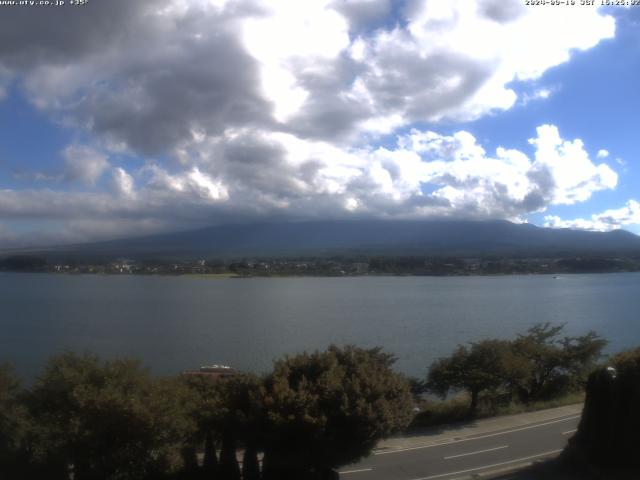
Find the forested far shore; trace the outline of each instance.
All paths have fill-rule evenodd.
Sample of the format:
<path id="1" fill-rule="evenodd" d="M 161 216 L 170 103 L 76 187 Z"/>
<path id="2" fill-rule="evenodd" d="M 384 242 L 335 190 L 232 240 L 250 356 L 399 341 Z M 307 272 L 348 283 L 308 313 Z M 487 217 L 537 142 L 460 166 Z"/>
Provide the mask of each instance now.
<path id="1" fill-rule="evenodd" d="M 541 323 L 510 340 L 490 339 L 459 346 L 453 353 L 426 366 L 424 379 L 409 378 L 393 370 L 395 358 L 380 348 L 364 349 L 353 346 L 331 346 L 326 350 L 287 356 L 275 361 L 272 371 L 262 376 L 238 372 L 231 375 L 210 374 L 207 369 L 166 377 L 154 377 L 137 359 L 102 360 L 90 354 L 67 353 L 52 357 L 31 386 L 25 389 L 8 364 L 0 368 L 0 478 L 41 478 L 65 480 L 191 479 L 208 478 L 241 480 L 335 479 L 336 469 L 368 455 L 381 438 L 433 422 L 432 412 L 443 404 L 434 395 L 450 398 L 450 393 L 467 393 L 469 401 L 463 418 L 473 418 L 483 409 L 519 404 L 530 406 L 582 392 L 592 371 L 628 360 L 639 352 L 627 352 L 602 362 L 602 350 L 607 342 L 593 331 L 577 337 L 563 336 L 563 326 Z"/>
<path id="2" fill-rule="evenodd" d="M 400 275 L 428 276 L 540 274 L 635 272 L 640 271 L 640 256 L 620 256 L 584 255 L 553 257 L 507 257 L 491 256 L 479 257 L 431 256 L 342 256 L 320 257 L 265 257 L 230 259 L 165 260 L 109 259 L 80 259 L 48 258 L 31 255 L 10 255 L 4 257 L 0 256 L 0 271 L 10 272 L 104 274 L 177 275 L 193 274 L 244 277 Z"/>

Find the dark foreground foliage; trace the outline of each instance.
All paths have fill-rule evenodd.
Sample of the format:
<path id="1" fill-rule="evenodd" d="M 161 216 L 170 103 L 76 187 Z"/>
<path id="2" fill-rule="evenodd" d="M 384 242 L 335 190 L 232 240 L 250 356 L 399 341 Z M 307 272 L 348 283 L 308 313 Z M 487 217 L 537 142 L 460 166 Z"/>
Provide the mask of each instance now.
<path id="1" fill-rule="evenodd" d="M 407 380 L 390 369 L 394 358 L 378 349 L 366 350 L 350 346 L 342 348 L 332 346 L 326 351 L 287 357 L 277 362 L 272 373 L 263 378 L 247 375 L 224 378 L 198 377 L 154 378 L 135 360 L 102 361 L 91 355 L 66 354 L 52 358 L 31 389 L 22 389 L 10 367 L 0 367 L 0 479 L 90 480 L 197 479 L 237 480 L 336 479 L 335 468 L 367 455 L 379 439 L 405 427 L 411 418 L 412 398 Z"/>
<path id="2" fill-rule="evenodd" d="M 615 355 L 611 360 L 614 369 L 599 369 L 591 374 L 587 386 L 585 406 L 578 430 L 563 455 L 566 464 L 579 467 L 591 478 L 626 478 L 626 472 L 640 472 L 640 444 L 638 437 L 640 424 L 640 348 Z"/>
<path id="3" fill-rule="evenodd" d="M 456 415 L 475 415 L 484 401 L 493 407 L 518 402 L 531 407 L 582 390 L 589 377 L 587 403 L 571 458 L 608 468 L 626 463 L 637 469 L 640 455 L 634 436 L 640 429 L 637 407 L 640 403 L 640 350 L 620 354 L 611 360 L 618 370 L 615 378 L 604 369 L 591 374 L 606 342 L 593 332 L 577 337 L 561 336 L 562 326 L 539 324 L 513 340 L 486 340 L 457 348 L 451 356 L 433 363 L 426 382 L 410 381 L 391 370 L 395 359 L 380 349 L 332 346 L 325 351 L 288 356 L 275 362 L 272 372 L 262 377 L 246 374 L 223 378 L 196 376 L 155 378 L 135 360 L 121 359 L 104 362 L 94 356 L 69 353 L 52 358 L 31 387 L 25 390 L 9 366 L 0 366 L 0 479 L 103 480 L 321 480 L 337 478 L 336 468 L 367 456 L 380 439 L 406 427 L 412 419 L 415 398 L 426 390 L 445 396 L 452 390 L 465 391 L 469 398 Z"/>

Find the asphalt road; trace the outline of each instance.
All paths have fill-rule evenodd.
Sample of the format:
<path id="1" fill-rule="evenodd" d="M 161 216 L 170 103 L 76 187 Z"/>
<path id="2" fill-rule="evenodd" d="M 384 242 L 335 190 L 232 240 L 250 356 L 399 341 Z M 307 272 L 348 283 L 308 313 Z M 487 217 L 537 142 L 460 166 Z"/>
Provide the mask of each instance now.
<path id="1" fill-rule="evenodd" d="M 581 415 L 569 415 L 545 421 L 464 437 L 433 445 L 415 446 L 393 450 L 379 451 L 359 463 L 341 469 L 340 478 L 344 480 L 448 480 L 510 467 L 555 455 L 561 451 L 577 427 Z"/>

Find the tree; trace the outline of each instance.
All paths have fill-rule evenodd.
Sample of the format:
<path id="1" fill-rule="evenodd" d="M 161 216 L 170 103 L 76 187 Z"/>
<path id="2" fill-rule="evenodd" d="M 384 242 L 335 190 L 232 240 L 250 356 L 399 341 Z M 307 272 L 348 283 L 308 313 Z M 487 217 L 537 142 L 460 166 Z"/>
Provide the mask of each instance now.
<path id="1" fill-rule="evenodd" d="M 177 470 L 180 466 L 180 448 L 195 427 L 186 415 L 187 391 L 178 382 L 171 380 L 152 380 L 148 372 L 134 360 L 116 360 L 102 363 L 96 356 L 85 355 L 81 356 L 69 353 L 50 359 L 43 374 L 37 379 L 29 398 L 29 405 L 38 427 L 40 461 L 48 465 L 73 469 L 75 480 L 95 479 L 114 480 L 141 479 L 148 475 Z"/>
<path id="2" fill-rule="evenodd" d="M 485 391 L 504 392 L 506 398 L 511 399 L 515 393 L 525 403 L 556 396 L 567 391 L 574 391 L 584 388 L 588 374 L 593 370 L 607 342 L 594 332 L 575 337 L 560 337 L 564 325 L 555 326 L 549 323 L 541 323 L 532 327 L 512 341 L 494 339 L 471 343 L 467 346 L 458 346 L 451 356 L 439 359 L 432 364 L 429 370 L 426 383 L 428 390 L 445 398 L 451 390 L 466 390 L 471 398 L 469 409 L 471 415 L 476 413 L 480 395 Z"/>
<path id="3" fill-rule="evenodd" d="M 205 452 L 202 470 L 208 478 L 219 478 L 225 480 L 239 480 L 241 473 L 237 458 L 237 447 L 244 446 L 244 456 L 242 477 L 246 480 L 259 477 L 259 467 L 257 455 L 261 440 L 261 431 L 264 421 L 261 397 L 261 381 L 256 375 L 244 374 L 226 378 L 220 378 L 204 376 L 186 377 L 184 381 L 194 394 L 194 402 L 190 413 L 198 426 L 198 435 L 193 441 L 195 446 L 201 444 L 204 438 Z M 221 446 L 220 459 L 216 455 L 216 443 Z"/>
<path id="4" fill-rule="evenodd" d="M 636 348 L 620 352 L 610 358 L 608 362 L 616 371 L 616 375 L 628 372 L 632 374 L 635 372 L 640 372 L 640 347 L 636 347 Z"/>
<path id="5" fill-rule="evenodd" d="M 588 376 L 597 366 L 598 361 L 602 356 L 602 351 L 608 342 L 593 331 L 589 331 L 587 334 L 576 337 L 566 337 L 561 340 L 562 348 L 565 354 L 565 362 L 563 366 L 570 377 L 572 382 L 572 387 L 582 389 L 586 386 Z"/>
<path id="6" fill-rule="evenodd" d="M 469 347 L 460 345 L 450 357 L 440 358 L 431 365 L 427 378 L 427 386 L 430 391 L 443 397 L 447 396 L 451 389 L 457 389 L 469 392 L 471 399 L 469 407 L 469 415 L 476 415 L 479 397 L 482 392 L 489 390 L 495 390 L 504 385 L 514 376 L 513 369 L 518 365 L 515 361 L 511 345 L 508 341 L 494 340 L 485 340 L 480 342 L 471 343 Z"/>
<path id="7" fill-rule="evenodd" d="M 527 403 L 533 401 L 556 396 L 562 392 L 584 386 L 588 374 L 594 367 L 601 354 L 602 350 L 607 342 L 594 332 L 588 332 L 585 336 L 575 337 L 559 337 L 565 325 L 555 325 L 548 322 L 538 324 L 529 329 L 526 334 L 518 336 L 514 343 L 514 348 L 520 360 L 527 365 L 526 370 L 527 374 L 522 376 L 516 387 L 521 399 Z"/>
<path id="8" fill-rule="evenodd" d="M 22 390 L 18 379 L 9 365 L 0 365 L 0 478 L 18 478 L 25 475 L 28 461 L 28 436 L 31 427 L 27 410 L 22 401 Z"/>
<path id="9" fill-rule="evenodd" d="M 264 405 L 267 417 L 267 425 L 263 474 L 265 479 L 284 479 L 328 478 L 334 475 L 332 469 L 354 461 L 370 453 L 378 440 L 407 425 L 412 416 L 412 397 L 406 379 L 390 370 L 395 358 L 377 349 L 364 350 L 353 346 L 341 347 L 331 346 L 327 351 L 301 354 L 277 361 L 272 374 L 266 378 L 264 389 Z"/>
<path id="10" fill-rule="evenodd" d="M 222 433 L 222 447 L 220 463 L 222 476 L 225 480 L 240 480 L 240 470 L 236 458 L 236 449 L 240 442 L 244 447 L 244 452 L 242 478 L 246 480 L 253 478 L 259 478 L 259 467 L 257 455 L 259 447 L 263 439 L 262 431 L 264 424 L 264 411 L 261 393 L 261 380 L 254 375 L 246 374 L 225 379 L 220 383 L 222 406 L 219 429 Z"/>
<path id="11" fill-rule="evenodd" d="M 182 378 L 184 383 L 193 395 L 193 401 L 188 413 L 195 423 L 196 427 L 193 437 L 188 440 L 195 451 L 204 442 L 203 474 L 208 478 L 215 478 L 219 470 L 219 464 L 216 451 L 216 447 L 218 428 L 221 421 L 222 400 L 219 379 L 203 376 L 190 376 Z"/>
<path id="12" fill-rule="evenodd" d="M 47 263 L 45 259 L 43 258 L 26 255 L 15 255 L 0 260 L 0 270 L 4 270 L 20 272 L 30 272 L 41 271 L 45 269 Z"/>

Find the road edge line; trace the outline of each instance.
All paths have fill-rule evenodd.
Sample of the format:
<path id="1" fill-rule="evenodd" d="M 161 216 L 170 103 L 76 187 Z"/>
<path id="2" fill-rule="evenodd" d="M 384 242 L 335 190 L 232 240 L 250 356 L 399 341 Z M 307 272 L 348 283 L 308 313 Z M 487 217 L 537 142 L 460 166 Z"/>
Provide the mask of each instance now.
<path id="1" fill-rule="evenodd" d="M 565 417 L 561 417 L 540 423 L 525 424 L 517 427 L 511 427 L 510 429 L 502 431 L 500 429 L 486 432 L 484 433 L 470 434 L 466 437 L 453 437 L 444 441 L 436 443 L 429 443 L 418 445 L 411 447 L 390 449 L 386 450 L 374 451 L 373 456 L 389 454 L 428 448 L 465 442 L 498 436 L 516 432 L 545 426 L 582 417 L 580 415 L 573 415 Z"/>

